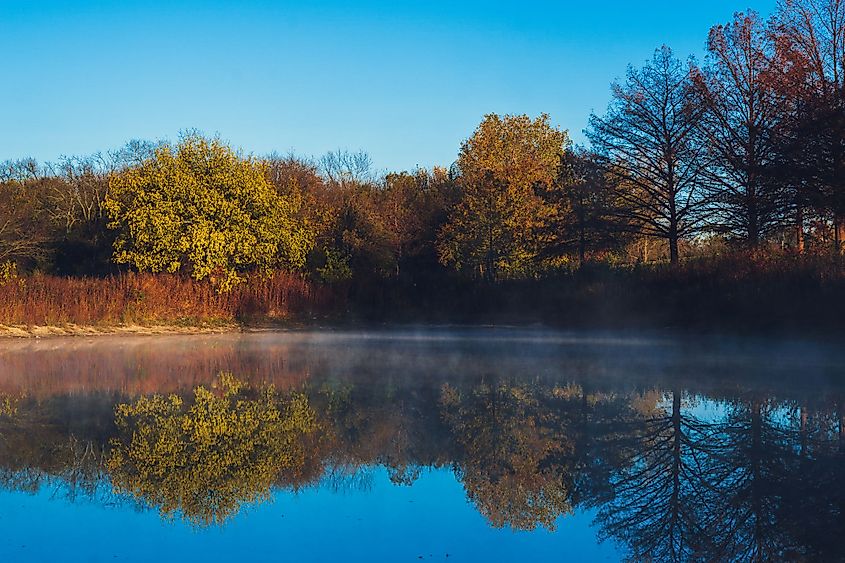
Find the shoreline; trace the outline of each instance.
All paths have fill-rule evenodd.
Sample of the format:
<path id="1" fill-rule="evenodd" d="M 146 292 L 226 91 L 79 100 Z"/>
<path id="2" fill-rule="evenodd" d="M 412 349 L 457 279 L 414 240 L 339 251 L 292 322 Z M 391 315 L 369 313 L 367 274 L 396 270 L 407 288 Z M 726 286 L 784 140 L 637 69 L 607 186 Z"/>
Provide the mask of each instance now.
<path id="1" fill-rule="evenodd" d="M 101 326 L 69 324 L 65 325 L 0 325 L 0 340 L 40 338 L 71 337 L 113 336 L 176 335 L 192 335 L 234 333 L 248 331 L 248 328 L 235 323 L 210 326 L 150 325 L 113 325 Z"/>
<path id="2" fill-rule="evenodd" d="M 174 336 L 244 334 L 254 334 L 278 332 L 321 331 L 363 331 L 427 330 L 522 329 L 574 333 L 585 333 L 669 335 L 700 338 L 721 337 L 815 340 L 820 339 L 835 342 L 845 341 L 845 326 L 811 328 L 804 326 L 732 327 L 702 324 L 633 324 L 548 323 L 536 320 L 518 319 L 480 320 L 476 322 L 377 320 L 370 321 L 342 319 L 321 319 L 322 322 L 294 321 L 270 321 L 251 323 L 225 322 L 194 325 L 188 324 L 83 325 L 70 323 L 62 325 L 0 325 L 0 343 L 16 340 L 103 337 Z"/>

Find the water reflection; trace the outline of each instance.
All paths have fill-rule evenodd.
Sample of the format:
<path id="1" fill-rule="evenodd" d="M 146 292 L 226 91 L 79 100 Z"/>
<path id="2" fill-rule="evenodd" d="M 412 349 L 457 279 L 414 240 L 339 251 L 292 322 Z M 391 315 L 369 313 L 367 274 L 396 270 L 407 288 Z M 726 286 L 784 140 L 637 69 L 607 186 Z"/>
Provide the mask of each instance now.
<path id="1" fill-rule="evenodd" d="M 275 491 L 354 484 L 373 466 L 385 467 L 396 487 L 412 486 L 423 470 L 449 467 L 461 482 L 467 500 L 494 528 L 562 530 L 577 511 L 591 510 L 599 539 L 614 542 L 633 560 L 699 560 L 842 559 L 845 518 L 845 395 L 834 379 L 845 372 L 837 347 L 761 349 L 698 343 L 541 339 L 508 347 L 495 338 L 392 339 L 388 337 L 294 335 L 188 340 L 146 340 L 134 346 L 78 343 L 47 353 L 30 345 L 8 348 L 0 358 L 0 479 L 6 489 L 32 491 L 57 482 L 68 497 L 84 496 L 105 503 L 129 502 L 199 526 L 224 526 L 242 507 L 270 499 Z M 74 359 L 64 371 L 55 356 Z"/>
<path id="2" fill-rule="evenodd" d="M 192 403 L 188 406 L 178 395 L 142 397 L 131 404 L 118 404 L 116 415 L 117 436 L 110 441 L 111 449 L 107 466 L 117 492 L 127 492 L 145 504 L 157 507 L 165 517 L 179 513 L 194 524 L 207 525 L 222 522 L 239 511 L 241 504 L 269 499 L 271 486 L 283 475 L 296 475 L 304 465 L 305 449 L 303 438 L 316 430 L 315 415 L 304 395 L 295 393 L 280 398 L 272 385 L 262 389 L 252 389 L 225 372 L 216 381 L 217 391 L 200 386 L 195 389 Z"/>

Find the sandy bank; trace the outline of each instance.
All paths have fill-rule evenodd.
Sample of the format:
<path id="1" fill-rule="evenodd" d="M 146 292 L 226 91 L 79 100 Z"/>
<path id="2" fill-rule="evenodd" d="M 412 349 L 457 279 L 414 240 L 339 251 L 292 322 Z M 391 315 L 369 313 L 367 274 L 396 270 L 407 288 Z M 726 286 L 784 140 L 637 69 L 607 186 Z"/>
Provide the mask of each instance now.
<path id="1" fill-rule="evenodd" d="M 69 324 L 59 326 L 15 325 L 0 325 L 0 338 L 36 338 L 66 336 L 85 336 L 112 335 L 154 335 L 177 334 L 208 334 L 232 332 L 238 332 L 244 329 L 240 325 L 233 323 L 227 323 L 204 326 L 157 325 L 86 326 Z"/>

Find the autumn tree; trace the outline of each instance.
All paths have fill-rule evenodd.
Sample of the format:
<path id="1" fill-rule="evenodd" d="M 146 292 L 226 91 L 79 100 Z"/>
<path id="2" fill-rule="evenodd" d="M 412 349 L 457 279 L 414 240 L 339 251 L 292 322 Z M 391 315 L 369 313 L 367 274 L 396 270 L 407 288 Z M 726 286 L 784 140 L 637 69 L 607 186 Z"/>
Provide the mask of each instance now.
<path id="1" fill-rule="evenodd" d="M 617 195 L 613 181 L 597 161 L 596 156 L 583 149 L 567 150 L 562 157 L 558 177 L 552 189 L 543 191 L 544 196 L 553 206 L 554 213 L 546 225 L 546 241 L 542 253 L 555 261 L 575 254 L 580 265 L 586 264 L 589 253 L 605 252 L 618 247 L 625 238 L 626 223 L 617 215 Z"/>
<path id="2" fill-rule="evenodd" d="M 273 153 L 265 159 L 268 180 L 280 195 L 287 195 L 293 188 L 304 193 L 315 194 L 325 189 L 325 183 L 319 172 L 317 163 L 310 159 L 300 157 L 291 153 L 283 155 Z"/>
<path id="3" fill-rule="evenodd" d="M 693 79 L 699 102 L 704 109 L 699 123 L 711 158 L 711 165 L 708 169 L 714 214 L 711 225 L 717 232 L 741 239 L 753 248 L 769 233 L 781 226 L 786 210 L 785 195 L 782 184 L 773 176 L 779 153 L 776 134 L 780 113 L 780 100 L 771 82 L 774 49 L 771 38 L 756 12 L 736 13 L 732 22 L 711 28 L 708 40 L 708 60 L 703 69 L 694 68 Z"/>
<path id="4" fill-rule="evenodd" d="M 794 113 L 792 122 L 793 154 L 789 164 L 797 176 L 796 180 L 808 190 L 813 205 L 832 220 L 834 244 L 838 252 L 844 252 L 845 228 L 845 0 L 783 0 L 776 11 L 773 28 L 781 66 L 785 68 L 785 79 L 780 81 L 785 93 L 793 102 Z"/>
<path id="5" fill-rule="evenodd" d="M 625 83 L 612 86 L 612 100 L 604 117 L 591 115 L 587 134 L 607 173 L 612 176 L 620 188 L 621 213 L 640 234 L 665 240 L 669 246 L 671 263 L 676 264 L 679 259 L 678 243 L 683 238 L 700 231 L 704 218 L 703 174 L 707 161 L 704 145 L 697 136 L 702 111 L 694 103 L 689 73 L 685 65 L 675 57 L 668 47 L 664 46 L 656 51 L 652 59 L 641 69 L 629 68 Z"/>
<path id="6" fill-rule="evenodd" d="M 458 270 L 487 280 L 528 275 L 535 271 L 543 241 L 542 228 L 554 211 L 538 194 L 538 190 L 553 185 L 557 177 L 561 156 L 569 143 L 567 133 L 551 125 L 546 114 L 533 119 L 525 115 L 516 116 L 491 114 L 486 116 L 474 133 L 462 146 L 458 161 L 461 198 L 439 236 L 438 247 L 441 262 Z"/>
<path id="7" fill-rule="evenodd" d="M 447 170 L 436 168 L 431 171 L 419 169 L 413 172 L 388 173 L 385 177 L 380 190 L 376 193 L 380 215 L 387 229 L 394 258 L 396 275 L 400 275 L 400 269 L 409 259 L 420 258 L 424 260 L 437 251 L 434 249 L 436 232 L 443 222 L 443 213 L 449 194 L 445 191 L 451 186 Z"/>
<path id="8" fill-rule="evenodd" d="M 243 272 L 253 269 L 266 269 L 277 266 L 301 267 L 314 238 L 307 225 L 295 220 L 300 200 L 279 195 L 267 181 L 265 162 L 240 156 L 218 140 L 192 134 L 186 136 L 174 147 L 165 144 L 155 150 L 154 156 L 139 165 L 112 176 L 105 202 L 111 227 L 118 230 L 114 258 L 117 263 L 131 264 L 140 270 L 175 272 L 187 271 L 196 279 L 211 278 L 220 288 L 227 289 L 241 280 Z"/>
<path id="9" fill-rule="evenodd" d="M 391 234 L 382 220 L 377 199 L 381 180 L 373 170 L 371 158 L 366 152 L 339 150 L 328 153 L 312 164 L 314 176 L 308 171 L 304 194 L 308 212 L 315 227 L 315 245 L 308 258 L 309 269 L 321 280 L 333 282 L 387 275 L 396 269 L 391 246 Z M 304 177 L 301 170 L 298 177 Z"/>

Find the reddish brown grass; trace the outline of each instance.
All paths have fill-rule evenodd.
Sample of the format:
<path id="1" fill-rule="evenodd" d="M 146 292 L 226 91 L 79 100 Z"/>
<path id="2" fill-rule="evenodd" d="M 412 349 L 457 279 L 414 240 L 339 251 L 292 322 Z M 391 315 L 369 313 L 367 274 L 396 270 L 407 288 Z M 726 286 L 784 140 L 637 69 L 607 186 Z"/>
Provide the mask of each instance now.
<path id="1" fill-rule="evenodd" d="M 282 272 L 276 272 L 269 276 L 253 275 L 230 292 L 220 293 L 208 282 L 199 282 L 183 276 L 126 273 L 105 278 L 73 278 L 38 275 L 11 279 L 0 285 L 0 325 L 124 325 L 214 323 L 245 321 L 303 319 L 327 314 L 333 306 L 331 292 L 326 288 L 313 285 L 300 276 Z"/>

